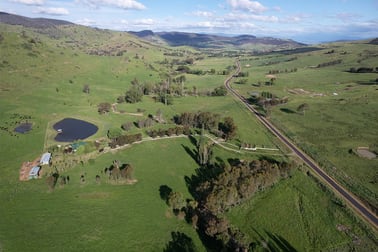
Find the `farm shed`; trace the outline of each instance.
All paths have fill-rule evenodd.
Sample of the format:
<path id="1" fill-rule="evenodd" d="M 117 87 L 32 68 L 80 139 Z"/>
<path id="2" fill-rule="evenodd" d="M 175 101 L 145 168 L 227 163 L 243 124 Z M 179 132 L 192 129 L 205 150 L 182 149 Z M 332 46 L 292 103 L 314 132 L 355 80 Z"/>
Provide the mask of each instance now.
<path id="1" fill-rule="evenodd" d="M 38 178 L 39 174 L 41 168 L 38 166 L 34 166 L 30 171 L 29 173 L 29 177 L 27 178 L 31 179 L 35 179 Z"/>
<path id="2" fill-rule="evenodd" d="M 51 153 L 47 152 L 43 154 L 40 160 L 40 164 L 42 165 L 46 165 L 50 163 L 51 155 Z"/>

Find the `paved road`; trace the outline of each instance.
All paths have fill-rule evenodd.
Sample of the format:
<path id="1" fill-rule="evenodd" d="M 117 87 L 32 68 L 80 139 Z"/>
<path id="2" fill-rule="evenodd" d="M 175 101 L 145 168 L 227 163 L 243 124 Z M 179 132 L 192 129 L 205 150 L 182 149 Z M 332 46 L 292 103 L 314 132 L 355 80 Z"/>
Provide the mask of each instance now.
<path id="1" fill-rule="evenodd" d="M 253 107 L 249 104 L 247 100 L 232 88 L 230 84 L 232 79 L 241 71 L 240 63 L 237 60 L 237 68 L 234 74 L 226 79 L 224 83 L 229 92 L 230 92 L 246 106 L 249 111 L 255 115 L 260 122 L 278 138 L 306 164 L 320 177 L 322 178 L 333 191 L 338 193 L 345 202 L 350 206 L 361 216 L 370 223 L 377 231 L 378 227 L 378 219 L 376 215 L 359 200 L 351 193 L 344 188 L 333 179 L 324 172 L 322 168 L 313 160 L 309 157 L 280 132 L 273 124 L 263 116 Z"/>

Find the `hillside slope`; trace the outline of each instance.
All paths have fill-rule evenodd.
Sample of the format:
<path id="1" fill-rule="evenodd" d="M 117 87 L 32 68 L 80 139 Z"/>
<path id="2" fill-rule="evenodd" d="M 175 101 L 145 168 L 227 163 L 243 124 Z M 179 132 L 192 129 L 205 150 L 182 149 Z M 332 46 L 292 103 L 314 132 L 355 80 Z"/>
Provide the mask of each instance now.
<path id="1" fill-rule="evenodd" d="M 146 31 L 134 32 L 130 31 L 131 34 L 150 41 L 157 41 L 161 40 L 172 46 L 191 46 L 197 48 L 215 48 L 240 48 L 251 47 L 256 49 L 263 45 L 270 50 L 287 49 L 301 47 L 305 46 L 305 44 L 290 40 L 268 37 L 263 37 L 259 38 L 255 36 L 251 35 L 227 36 L 194 33 L 178 32 L 156 32 L 145 30 Z"/>

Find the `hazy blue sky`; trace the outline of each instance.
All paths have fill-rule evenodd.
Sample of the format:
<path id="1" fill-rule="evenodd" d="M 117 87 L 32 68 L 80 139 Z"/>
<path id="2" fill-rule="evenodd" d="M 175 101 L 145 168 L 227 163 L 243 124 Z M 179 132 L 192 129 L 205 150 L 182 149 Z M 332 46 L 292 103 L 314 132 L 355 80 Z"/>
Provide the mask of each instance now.
<path id="1" fill-rule="evenodd" d="M 246 0 L 184 0 L 180 1 L 166 0 L 0 0 L 0 7 L 1 11 L 32 17 L 43 17 L 67 20 L 75 23 L 117 30 L 131 30 L 136 31 L 148 29 L 155 31 L 179 31 L 209 33 L 240 34 L 249 34 L 259 36 L 269 36 L 294 39 L 303 42 L 319 42 L 333 40 L 370 38 L 378 37 L 378 0 L 262 0 L 258 1 Z"/>

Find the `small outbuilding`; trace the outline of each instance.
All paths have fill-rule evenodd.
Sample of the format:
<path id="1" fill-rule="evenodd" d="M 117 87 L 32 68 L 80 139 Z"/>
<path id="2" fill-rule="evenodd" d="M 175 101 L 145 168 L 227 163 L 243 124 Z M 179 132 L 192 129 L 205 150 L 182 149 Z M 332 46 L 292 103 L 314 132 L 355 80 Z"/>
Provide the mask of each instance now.
<path id="1" fill-rule="evenodd" d="M 40 165 L 48 165 L 50 162 L 51 157 L 51 153 L 47 152 L 43 154 L 40 160 Z"/>
<path id="2" fill-rule="evenodd" d="M 27 178 L 32 179 L 37 179 L 39 176 L 40 171 L 41 167 L 37 166 L 35 166 L 30 170 L 29 175 L 29 177 Z"/>

